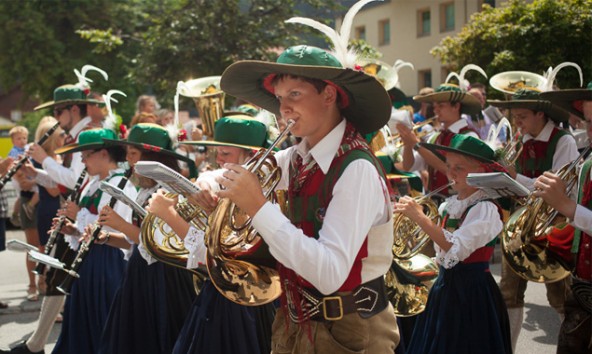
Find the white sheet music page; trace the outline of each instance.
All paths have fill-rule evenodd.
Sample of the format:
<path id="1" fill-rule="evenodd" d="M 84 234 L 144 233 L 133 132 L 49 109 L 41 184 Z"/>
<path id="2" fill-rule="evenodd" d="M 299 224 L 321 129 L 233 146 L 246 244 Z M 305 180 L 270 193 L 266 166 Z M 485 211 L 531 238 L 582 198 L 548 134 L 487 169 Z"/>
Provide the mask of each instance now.
<path id="1" fill-rule="evenodd" d="M 169 191 L 186 196 L 194 194 L 200 191 L 198 187 L 179 173 L 158 162 L 150 161 L 138 161 L 134 167 L 136 173 L 155 180 L 166 189 Z"/>

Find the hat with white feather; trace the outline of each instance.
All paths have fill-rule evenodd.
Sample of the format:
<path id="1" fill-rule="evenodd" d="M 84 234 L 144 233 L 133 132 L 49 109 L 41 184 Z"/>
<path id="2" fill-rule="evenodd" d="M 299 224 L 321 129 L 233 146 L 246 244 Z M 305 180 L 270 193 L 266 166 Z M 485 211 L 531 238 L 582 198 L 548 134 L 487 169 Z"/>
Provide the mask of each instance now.
<path id="1" fill-rule="evenodd" d="M 90 71 L 98 71 L 104 79 L 108 81 L 108 76 L 106 72 L 92 65 L 84 65 L 80 71 L 73 69 L 78 79 L 78 83 L 73 85 L 69 84 L 60 86 L 55 89 L 53 95 L 53 100 L 44 103 L 34 108 L 35 111 L 47 108 L 58 106 L 80 104 L 101 104 L 104 102 L 94 99 L 90 99 L 87 97 L 90 92 L 89 82 L 94 82 L 85 75 Z"/>
<path id="2" fill-rule="evenodd" d="M 570 62 L 563 62 L 555 68 L 550 67 L 544 75 L 544 81 L 537 87 L 525 87 L 518 90 L 512 95 L 512 99 L 508 101 L 494 100 L 488 100 L 488 103 L 492 106 L 509 109 L 515 109 L 520 108 L 543 112 L 557 123 L 569 120 L 569 112 L 564 109 L 555 103 L 548 99 L 548 95 L 542 93 L 552 93 L 555 78 L 560 69 L 568 66 L 572 66 L 578 70 L 580 77 L 580 85 L 583 85 L 583 75 L 581 69 L 577 64 Z"/>
<path id="3" fill-rule="evenodd" d="M 222 75 L 221 84 L 222 90 L 233 96 L 241 98 L 275 114 L 279 114 L 280 104 L 274 93 L 273 79 L 278 75 L 286 75 L 321 80 L 335 87 L 339 93 L 338 104 L 342 115 L 348 120 L 363 134 L 377 130 L 388 122 L 391 110 L 389 95 L 379 81 L 360 70 L 356 63 L 356 54 L 348 49 L 348 42 L 354 15 L 366 4 L 375 0 L 362 0 L 352 6 L 345 16 L 339 33 L 333 29 L 312 19 L 296 17 L 285 21 L 289 23 L 299 23 L 314 27 L 329 37 L 333 43 L 333 51 L 329 52 L 312 46 L 301 45 L 288 48 L 279 57 L 275 63 L 260 61 L 240 61 L 229 66 Z"/>
<path id="4" fill-rule="evenodd" d="M 481 112 L 481 104 L 477 98 L 467 92 L 469 88 L 470 84 L 464 77 L 469 70 L 475 70 L 487 77 L 486 73 L 479 66 L 472 64 L 468 64 L 461 69 L 460 74 L 453 72 L 449 73 L 445 81 L 445 83 L 436 88 L 434 93 L 414 96 L 413 99 L 418 102 L 449 102 L 453 104 L 457 103 L 461 103 L 461 113 L 472 115 Z M 448 82 L 453 76 L 457 78 L 459 83 L 458 85 L 452 84 Z"/>

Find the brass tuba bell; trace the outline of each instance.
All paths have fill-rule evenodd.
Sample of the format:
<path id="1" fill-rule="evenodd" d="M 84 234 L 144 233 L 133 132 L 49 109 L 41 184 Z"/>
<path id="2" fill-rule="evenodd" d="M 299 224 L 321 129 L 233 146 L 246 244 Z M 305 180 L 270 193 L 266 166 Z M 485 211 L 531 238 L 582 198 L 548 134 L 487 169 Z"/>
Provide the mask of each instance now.
<path id="1" fill-rule="evenodd" d="M 490 78 L 489 82 L 492 87 L 497 90 L 510 95 L 514 93 L 518 90 L 526 87 L 535 88 L 540 90 L 547 81 L 543 76 L 531 72 L 523 71 L 508 71 L 506 72 L 502 72 L 495 75 Z"/>
<path id="2" fill-rule="evenodd" d="M 195 104 L 202 122 L 203 134 L 211 139 L 214 134 L 214 130 L 215 122 L 223 116 L 225 94 L 220 88 L 220 76 L 211 76 L 190 80 L 185 82 L 181 82 L 178 86 L 178 91 L 180 95 L 192 98 Z"/>

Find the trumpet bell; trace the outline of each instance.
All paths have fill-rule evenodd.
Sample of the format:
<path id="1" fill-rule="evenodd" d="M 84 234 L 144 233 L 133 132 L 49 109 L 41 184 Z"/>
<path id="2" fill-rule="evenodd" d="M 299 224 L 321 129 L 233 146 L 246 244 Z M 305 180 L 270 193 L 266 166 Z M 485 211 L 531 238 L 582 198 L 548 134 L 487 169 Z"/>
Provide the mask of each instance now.
<path id="1" fill-rule="evenodd" d="M 545 84 L 546 80 L 543 76 L 533 73 L 525 71 L 509 71 L 505 72 L 499 73 L 490 78 L 489 82 L 492 87 L 497 90 L 510 95 L 514 93 L 518 90 L 527 87 L 540 89 Z"/>
<path id="2" fill-rule="evenodd" d="M 399 317 L 407 317 L 414 316 L 424 311 L 427 303 L 429 291 L 439 273 L 438 267 L 432 259 L 422 254 L 419 254 L 409 259 L 403 260 L 394 258 L 391 267 L 385 276 L 385 282 L 387 289 L 387 295 L 394 308 L 395 314 Z"/>
<path id="3" fill-rule="evenodd" d="M 223 116 L 225 94 L 220 88 L 220 82 L 221 76 L 211 76 L 187 81 L 180 85 L 179 94 L 193 99 L 202 122 L 203 132 L 207 137 L 212 138 L 214 133 L 214 128 L 215 122 Z"/>

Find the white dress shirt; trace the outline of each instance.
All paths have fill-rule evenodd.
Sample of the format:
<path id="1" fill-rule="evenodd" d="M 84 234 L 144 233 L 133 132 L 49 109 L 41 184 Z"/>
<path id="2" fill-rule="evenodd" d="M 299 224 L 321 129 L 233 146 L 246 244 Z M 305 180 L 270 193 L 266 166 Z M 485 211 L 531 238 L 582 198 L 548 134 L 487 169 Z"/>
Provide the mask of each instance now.
<path id="1" fill-rule="evenodd" d="M 48 156 L 43 160 L 42 165 L 43 168 L 54 181 L 70 189 L 74 188 L 77 180 L 85 167 L 82 161 L 81 152 L 75 152 L 72 156 L 71 164 L 69 168 L 62 165 L 52 158 Z M 91 121 L 91 117 L 85 117 L 76 124 L 69 132 L 70 136 L 76 137 L 76 142 L 78 142 L 78 137 L 80 133 Z"/>
<path id="2" fill-rule="evenodd" d="M 558 139 L 555 151 L 551 171 L 558 171 L 563 166 L 575 160 L 579 155 L 579 154 L 575 140 L 572 135 L 566 134 Z M 535 137 L 529 134 L 524 134 L 523 144 L 532 139 L 539 141 L 548 142 L 555 125 L 550 119 L 546 124 L 541 132 Z M 536 181 L 536 177 L 532 179 L 521 174 L 517 174 L 516 180 L 530 190 L 534 190 L 534 182 Z"/>

